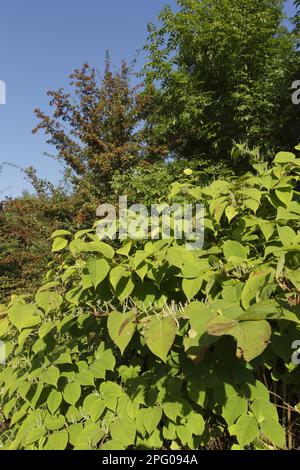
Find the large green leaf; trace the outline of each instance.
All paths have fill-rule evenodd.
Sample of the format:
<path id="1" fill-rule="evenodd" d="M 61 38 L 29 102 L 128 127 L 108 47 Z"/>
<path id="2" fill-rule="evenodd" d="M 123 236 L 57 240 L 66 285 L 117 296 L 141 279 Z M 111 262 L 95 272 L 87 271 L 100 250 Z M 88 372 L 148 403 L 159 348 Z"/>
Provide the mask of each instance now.
<path id="1" fill-rule="evenodd" d="M 107 325 L 110 337 L 120 350 L 122 354 L 131 340 L 136 329 L 136 318 L 135 314 L 131 312 L 121 313 L 114 311 L 109 313 Z"/>
<path id="2" fill-rule="evenodd" d="M 37 325 L 41 322 L 41 318 L 36 315 L 36 307 L 31 304 L 21 304 L 17 303 L 11 307 L 8 311 L 8 317 L 12 324 L 20 331 L 25 328 L 29 328 Z"/>
<path id="3" fill-rule="evenodd" d="M 272 331 L 270 324 L 266 321 L 263 320 L 259 321 L 250 321 L 240 322 L 233 332 L 233 336 L 237 339 L 237 357 L 243 357 L 245 361 L 249 362 L 261 354 L 266 348 L 268 346 Z"/>
<path id="4" fill-rule="evenodd" d="M 62 303 L 63 300 L 61 296 L 55 292 L 47 291 L 43 291 L 45 292 L 40 292 L 36 295 L 35 299 L 38 306 L 44 310 L 47 313 L 58 309 Z"/>
<path id="5" fill-rule="evenodd" d="M 146 343 L 150 350 L 154 354 L 165 362 L 166 362 L 167 356 L 174 342 L 176 333 L 177 327 L 176 323 L 174 319 L 170 317 L 161 318 L 154 316 L 150 319 L 146 329 L 145 334 Z"/>
<path id="6" fill-rule="evenodd" d="M 90 258 L 87 263 L 88 269 L 92 279 L 93 284 L 95 288 L 105 279 L 110 269 L 110 267 L 107 261 L 103 259 L 102 259 Z"/>
<path id="7" fill-rule="evenodd" d="M 46 435 L 47 431 L 45 427 L 43 426 L 39 426 L 29 431 L 25 438 L 25 443 L 24 441 L 25 446 L 29 446 L 29 445 L 34 443 L 38 441 Z"/>
<path id="8" fill-rule="evenodd" d="M 181 398 L 174 398 L 173 401 L 167 401 L 163 403 L 163 411 L 166 416 L 172 421 L 176 423 L 178 417 L 184 417 L 188 416 L 191 412 L 192 410 L 190 405 L 185 399 Z"/>
<path id="9" fill-rule="evenodd" d="M 226 260 L 228 260 L 232 257 L 237 257 L 243 259 L 247 259 L 248 251 L 249 253 L 249 248 L 244 246 L 238 242 L 229 240 L 225 242 L 224 243 L 222 248 Z"/>
<path id="10" fill-rule="evenodd" d="M 202 302 L 195 301 L 191 303 L 185 308 L 183 313 L 184 317 L 188 318 L 191 326 L 196 332 L 201 334 L 205 333 L 207 329 L 207 325 L 210 320 L 215 317 L 215 313 L 206 305 Z"/>
<path id="11" fill-rule="evenodd" d="M 245 414 L 238 418 L 237 422 L 234 426 L 234 431 L 236 434 L 239 444 L 243 447 L 252 443 L 259 435 L 259 429 L 255 417 Z"/>
<path id="12" fill-rule="evenodd" d="M 227 400 L 224 406 L 223 405 L 222 415 L 225 420 L 229 426 L 233 425 L 238 418 L 243 415 L 247 413 L 248 406 L 247 402 L 244 398 L 237 396 L 232 396 L 227 399 Z"/>
<path id="13" fill-rule="evenodd" d="M 58 368 L 54 366 L 51 366 L 41 374 L 40 378 L 44 383 L 52 385 L 56 387 L 57 385 L 58 380 L 60 376 L 60 372 Z"/>
<path id="14" fill-rule="evenodd" d="M 68 241 L 66 238 L 58 237 L 56 239 L 55 237 L 52 246 L 52 252 L 57 252 L 61 251 L 68 245 Z"/>
<path id="15" fill-rule="evenodd" d="M 231 205 L 226 207 L 225 214 L 229 223 L 230 223 L 233 218 L 238 214 L 238 209 Z"/>
<path id="16" fill-rule="evenodd" d="M 76 376 L 76 380 L 80 385 L 85 386 L 94 386 L 94 377 L 91 371 L 87 370 L 81 370 Z"/>
<path id="17" fill-rule="evenodd" d="M 103 398 L 105 406 L 110 409 L 110 410 L 115 411 L 117 406 L 118 398 L 124 393 L 121 387 L 116 383 L 110 381 L 106 381 L 101 383 L 99 391 L 100 391 L 101 398 Z"/>
<path id="18" fill-rule="evenodd" d="M 126 276 L 126 269 L 124 266 L 120 265 L 121 266 L 117 266 L 110 271 L 110 276 L 109 276 L 112 287 L 116 290 L 118 284 L 121 279 L 125 274 Z"/>
<path id="19" fill-rule="evenodd" d="M 72 383 L 68 383 L 65 387 L 63 393 L 63 397 L 66 402 L 72 405 L 76 404 L 80 398 L 81 394 L 81 387 L 79 383 L 73 382 Z"/>
<path id="20" fill-rule="evenodd" d="M 259 399 L 255 399 L 251 405 L 251 409 L 258 422 L 259 423 L 260 423 L 265 420 L 272 420 L 276 422 L 278 421 L 278 415 L 277 411 L 276 406 L 269 401 L 261 398 L 257 398 Z"/>
<path id="21" fill-rule="evenodd" d="M 99 240 L 98 240 L 87 243 L 86 243 L 83 251 L 92 252 L 98 252 L 104 255 L 106 258 L 111 259 L 114 257 L 114 252 L 113 248 L 109 245 Z"/>
<path id="22" fill-rule="evenodd" d="M 104 401 L 100 399 L 97 400 L 90 409 L 90 413 L 91 419 L 95 422 L 96 422 L 100 419 L 104 412 L 105 408 Z"/>
<path id="23" fill-rule="evenodd" d="M 293 192 L 291 187 L 283 187 L 275 190 L 276 195 L 278 199 L 286 205 L 288 205 L 292 200 L 293 196 Z"/>
<path id="24" fill-rule="evenodd" d="M 177 435 L 181 442 L 182 446 L 183 446 L 187 445 L 192 438 L 192 433 L 191 428 L 185 425 L 180 425 L 176 427 L 176 431 Z"/>
<path id="25" fill-rule="evenodd" d="M 122 276 L 117 285 L 116 290 L 116 295 L 120 302 L 123 303 L 131 294 L 135 286 L 132 277 L 130 273 L 125 274 L 127 275 Z"/>
<path id="26" fill-rule="evenodd" d="M 62 401 L 62 396 L 61 392 L 54 390 L 52 390 L 47 399 L 47 405 L 50 412 L 53 415 L 58 409 L 59 408 Z"/>
<path id="27" fill-rule="evenodd" d="M 64 416 L 62 415 L 53 415 L 47 414 L 44 422 L 45 425 L 49 431 L 56 431 L 61 429 L 65 426 L 66 420 Z"/>
<path id="28" fill-rule="evenodd" d="M 274 163 L 281 164 L 291 163 L 291 162 L 295 161 L 296 157 L 293 153 L 281 151 L 282 152 L 277 153 L 274 160 Z"/>
<path id="29" fill-rule="evenodd" d="M 207 331 L 210 335 L 215 336 L 232 335 L 237 341 L 237 356 L 242 357 L 248 362 L 249 362 L 262 353 L 266 348 L 270 339 L 272 331 L 269 323 L 265 320 L 253 321 L 246 321 L 238 322 L 234 320 L 229 320 L 221 317 L 217 317 L 208 323 Z"/>
<path id="30" fill-rule="evenodd" d="M 201 287 L 203 280 L 202 276 L 194 279 L 183 279 L 182 283 L 182 287 L 183 291 L 186 296 L 187 300 L 189 301 L 195 297 L 199 291 Z"/>
<path id="31" fill-rule="evenodd" d="M 238 319 L 240 321 L 245 321 L 270 319 L 274 319 L 279 318 L 283 315 L 282 308 L 274 299 L 269 299 L 267 300 L 263 300 L 253 305 L 244 312 Z"/>
<path id="32" fill-rule="evenodd" d="M 90 448 L 96 447 L 99 443 L 105 434 L 105 433 L 97 424 L 91 423 L 92 424 L 87 424 L 82 431 L 78 434 L 75 448 L 78 450 L 87 450 Z"/>
<path id="33" fill-rule="evenodd" d="M 64 430 L 63 431 L 59 431 L 55 432 L 49 436 L 45 447 L 43 448 L 46 450 L 65 450 L 67 446 L 69 439 L 68 432 Z"/>
<path id="34" fill-rule="evenodd" d="M 193 412 L 187 416 L 187 426 L 190 432 L 194 435 L 201 436 L 203 433 L 205 429 L 205 423 L 204 419 L 201 414 Z"/>
<path id="35" fill-rule="evenodd" d="M 111 426 L 110 430 L 112 439 L 118 442 L 120 442 L 126 447 L 133 445 L 135 441 L 136 431 L 136 427 L 133 421 L 129 418 L 125 418 L 121 419 L 117 419 Z"/>
<path id="36" fill-rule="evenodd" d="M 287 226 L 278 226 L 278 228 L 277 228 L 280 240 L 283 246 L 291 245 L 294 243 L 296 236 L 296 234 L 293 229 Z"/>
<path id="37" fill-rule="evenodd" d="M 242 304 L 245 309 L 249 308 L 250 304 L 260 300 L 260 293 L 263 288 L 272 281 L 273 277 L 273 272 L 269 271 L 260 271 L 256 272 L 252 272 L 247 281 L 242 292 Z"/>
<path id="38" fill-rule="evenodd" d="M 261 422 L 260 427 L 261 425 L 261 430 L 264 435 L 272 444 L 281 449 L 285 448 L 286 446 L 286 442 L 285 432 L 281 425 L 276 421 L 270 419 L 266 419 Z"/>
<path id="39" fill-rule="evenodd" d="M 145 412 L 143 416 L 143 423 L 146 430 L 149 435 L 154 431 L 160 422 L 162 417 L 162 408 L 158 407 L 150 407 L 145 410 Z"/>
<path id="40" fill-rule="evenodd" d="M 84 402 L 83 407 L 87 414 L 91 417 L 92 421 L 97 422 L 104 412 L 105 408 L 105 405 L 104 400 L 97 395 L 95 394 L 91 394 L 87 396 Z"/>

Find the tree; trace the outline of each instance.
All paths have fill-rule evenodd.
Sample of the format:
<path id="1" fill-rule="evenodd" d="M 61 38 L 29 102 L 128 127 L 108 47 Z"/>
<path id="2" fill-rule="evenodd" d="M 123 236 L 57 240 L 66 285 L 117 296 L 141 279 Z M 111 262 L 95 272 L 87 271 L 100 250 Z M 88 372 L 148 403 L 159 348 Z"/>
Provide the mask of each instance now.
<path id="1" fill-rule="evenodd" d="M 47 142 L 56 148 L 57 152 L 56 158 L 63 163 L 68 180 L 72 183 L 75 192 L 80 193 L 82 201 L 90 200 L 94 197 L 99 202 L 110 190 L 110 182 L 113 175 L 116 171 L 124 172 L 129 171 L 137 163 L 150 162 L 161 157 L 160 148 L 154 148 L 147 140 L 146 132 L 141 132 L 141 124 L 144 117 L 143 112 L 144 103 L 148 101 L 146 96 L 139 100 L 139 87 L 131 87 L 130 82 L 131 77 L 129 67 L 123 62 L 120 72 L 112 73 L 108 55 L 105 66 L 104 78 L 100 80 L 98 71 L 85 63 L 81 69 L 76 69 L 70 76 L 71 92 L 66 92 L 62 89 L 48 92 L 51 99 L 49 104 L 53 109 L 52 117 L 47 115 L 39 109 L 34 110 L 39 121 L 33 132 L 43 130 L 48 138 Z"/>
<path id="2" fill-rule="evenodd" d="M 300 12 L 300 0 L 295 0 L 294 3 L 294 7 L 295 5 L 297 12 L 296 10 L 296 14 L 297 16 Z"/>
<path id="3" fill-rule="evenodd" d="M 299 47 L 299 40 L 300 22 L 300 0 L 295 0 L 294 3 L 295 9 L 296 7 L 296 12 L 294 16 L 293 21 L 297 38 L 297 44 Z"/>
<path id="4" fill-rule="evenodd" d="M 174 13 L 168 6 L 161 12 L 159 25 L 149 25 L 149 35 L 146 47 L 149 57 L 144 71 L 146 76 L 146 90 L 155 90 L 156 110 L 149 119 L 160 142 L 167 144 L 176 156 L 183 157 L 211 158 L 219 160 L 228 158 L 234 142 L 246 142 L 250 148 L 258 146 L 269 156 L 278 148 L 288 148 L 298 143 L 300 127 L 300 117 L 291 101 L 291 85 L 299 70 L 299 56 L 295 48 L 292 36 L 283 25 L 283 1 L 276 0 L 178 0 L 180 10 Z"/>

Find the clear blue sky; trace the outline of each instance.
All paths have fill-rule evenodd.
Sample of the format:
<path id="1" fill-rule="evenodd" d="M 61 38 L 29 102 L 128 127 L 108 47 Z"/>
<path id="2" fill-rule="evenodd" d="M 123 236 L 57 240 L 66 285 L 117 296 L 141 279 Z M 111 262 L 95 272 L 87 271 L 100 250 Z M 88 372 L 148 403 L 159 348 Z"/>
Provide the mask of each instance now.
<path id="1" fill-rule="evenodd" d="M 153 21 L 164 5 L 169 4 L 175 6 L 177 0 L 2 0 L 0 8 L 0 79 L 7 83 L 7 105 L 0 105 L 0 162 L 9 161 L 23 167 L 33 166 L 37 168 L 39 175 L 55 182 L 59 176 L 59 165 L 50 158 L 44 157 L 43 153 L 50 150 L 43 134 L 32 135 L 31 130 L 36 123 L 33 111 L 36 106 L 46 111 L 49 105 L 46 93 L 49 89 L 55 89 L 66 86 L 68 76 L 73 69 L 87 62 L 101 69 L 106 49 L 110 50 L 113 64 L 117 66 L 122 59 L 131 60 L 138 49 L 142 48 L 147 34 L 146 26 L 149 21 Z M 20 195 L 24 189 L 32 190 L 31 186 L 25 182 L 21 173 L 13 168 L 4 168 L 0 178 L 0 200 L 5 195 Z M 287 2 L 287 12 L 292 15 L 292 0 Z"/>

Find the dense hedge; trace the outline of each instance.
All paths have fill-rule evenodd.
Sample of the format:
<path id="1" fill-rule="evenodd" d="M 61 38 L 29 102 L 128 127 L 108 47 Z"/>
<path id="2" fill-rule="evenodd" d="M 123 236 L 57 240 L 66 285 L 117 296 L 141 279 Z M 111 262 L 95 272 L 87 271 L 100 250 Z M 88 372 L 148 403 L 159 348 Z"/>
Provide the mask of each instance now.
<path id="1" fill-rule="evenodd" d="M 53 251 L 58 255 L 47 276 L 47 283 L 38 290 L 34 303 L 26 303 L 26 297 L 15 297 L 0 311 L 0 339 L 5 342 L 8 359 L 0 374 L 0 410 L 2 417 L 0 442 L 5 449 L 122 449 L 126 448 L 187 449 L 217 448 L 236 449 L 282 449 L 299 445 L 295 431 L 299 425 L 299 366 L 292 361 L 292 343 L 300 337 L 299 291 L 300 287 L 300 199 L 296 188 L 300 173 L 300 159 L 291 153 L 280 152 L 270 168 L 266 163 L 254 163 L 253 171 L 229 182 L 219 179 L 204 187 L 193 186 L 188 177 L 172 186 L 170 201 L 205 203 L 205 244 L 202 250 L 188 251 L 183 242 L 174 239 L 149 241 L 125 241 L 116 249 L 98 240 L 94 229 L 77 232 L 74 237 L 67 230 L 53 233 Z"/>

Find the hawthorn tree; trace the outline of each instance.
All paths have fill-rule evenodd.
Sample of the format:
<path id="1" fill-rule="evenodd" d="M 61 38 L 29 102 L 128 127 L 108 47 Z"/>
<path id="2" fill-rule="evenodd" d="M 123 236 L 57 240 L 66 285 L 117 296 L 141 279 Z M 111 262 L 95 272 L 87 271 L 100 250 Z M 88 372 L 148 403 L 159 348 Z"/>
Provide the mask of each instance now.
<path id="1" fill-rule="evenodd" d="M 151 140 L 151 134 L 142 129 L 142 123 L 145 117 L 145 109 L 151 99 L 150 92 L 140 97 L 139 86 L 131 87 L 131 71 L 124 61 L 120 70 L 112 73 L 109 57 L 107 55 L 104 75 L 102 79 L 98 71 L 85 63 L 81 69 L 76 69 L 70 76 L 70 83 L 71 91 L 67 92 L 62 89 L 48 92 L 53 113 L 50 117 L 39 109 L 34 110 L 39 122 L 33 132 L 43 130 L 47 137 L 47 142 L 56 148 L 56 158 L 63 163 L 68 180 L 72 183 L 74 191 L 81 195 L 82 202 L 94 198 L 98 201 L 110 193 L 110 184 L 113 174 L 117 171 L 122 173 L 130 171 L 136 164 L 148 164 L 161 158 L 166 151 L 162 147 L 158 147 Z"/>

